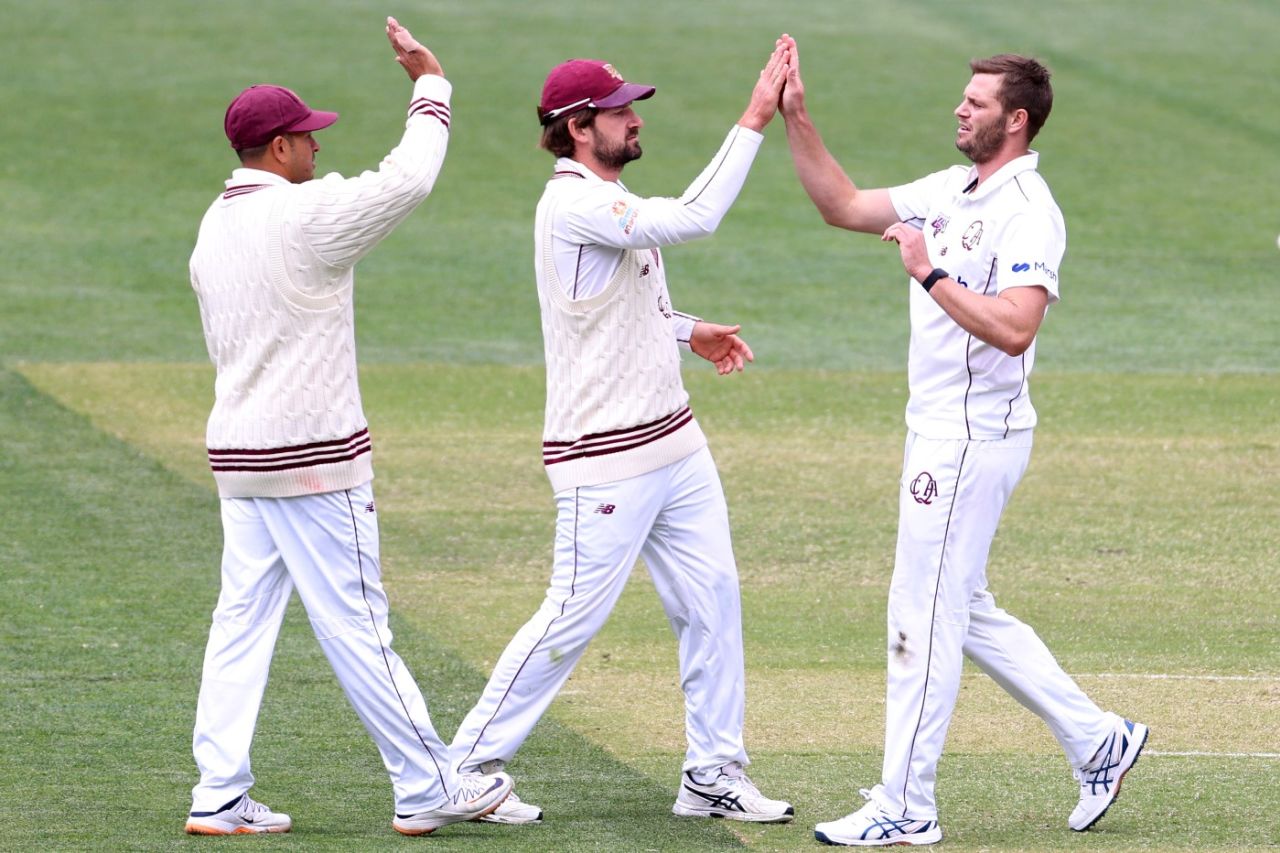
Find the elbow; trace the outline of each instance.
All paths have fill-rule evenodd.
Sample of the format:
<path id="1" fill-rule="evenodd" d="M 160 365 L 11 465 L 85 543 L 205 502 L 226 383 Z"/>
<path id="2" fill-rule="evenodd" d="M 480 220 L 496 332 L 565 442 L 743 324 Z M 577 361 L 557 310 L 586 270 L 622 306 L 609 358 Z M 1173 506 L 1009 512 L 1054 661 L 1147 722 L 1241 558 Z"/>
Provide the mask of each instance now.
<path id="1" fill-rule="evenodd" d="M 1016 333 L 1012 336 L 999 344 L 999 349 L 1010 357 L 1018 357 L 1023 355 L 1030 347 L 1035 337 L 1034 333 L 1026 334 L 1020 333 Z"/>
<path id="2" fill-rule="evenodd" d="M 828 225 L 850 231 L 868 231 L 846 206 L 826 206 L 818 208 L 824 222 Z"/>
<path id="3" fill-rule="evenodd" d="M 681 231 L 679 238 L 676 242 L 683 242 L 702 239 L 713 235 L 717 230 L 723 217 L 718 215 L 708 218 L 702 218 L 690 221 Z"/>
<path id="4" fill-rule="evenodd" d="M 824 209 L 820 211 L 825 224 L 836 227 L 844 227 L 842 218 L 833 211 Z"/>

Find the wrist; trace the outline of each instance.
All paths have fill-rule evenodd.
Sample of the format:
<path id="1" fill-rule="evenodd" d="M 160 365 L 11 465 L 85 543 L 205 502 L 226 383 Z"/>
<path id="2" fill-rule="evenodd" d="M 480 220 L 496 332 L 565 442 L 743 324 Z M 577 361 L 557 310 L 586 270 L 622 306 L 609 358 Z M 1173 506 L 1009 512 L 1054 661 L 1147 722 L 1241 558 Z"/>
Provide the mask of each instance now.
<path id="1" fill-rule="evenodd" d="M 929 272 L 918 280 L 925 291 L 929 292 L 936 283 L 945 278 L 950 278 L 949 274 L 946 270 L 939 268 L 934 268 Z"/>

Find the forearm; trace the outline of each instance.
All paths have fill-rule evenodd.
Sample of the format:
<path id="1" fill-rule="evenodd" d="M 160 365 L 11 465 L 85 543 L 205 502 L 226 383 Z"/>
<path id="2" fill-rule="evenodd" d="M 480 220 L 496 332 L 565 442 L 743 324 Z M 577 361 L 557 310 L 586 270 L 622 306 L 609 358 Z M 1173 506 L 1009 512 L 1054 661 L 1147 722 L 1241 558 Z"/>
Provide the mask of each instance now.
<path id="1" fill-rule="evenodd" d="M 799 114 L 785 114 L 786 134 L 793 164 L 800 182 L 818 210 L 828 224 L 839 225 L 840 215 L 846 210 L 857 190 L 852 181 L 829 152 L 806 111 Z"/>
<path id="2" fill-rule="evenodd" d="M 825 221 L 834 226 L 865 233 L 878 233 L 897 219 L 886 190 L 860 190 L 827 149 L 820 134 L 805 110 L 784 115 L 789 149 L 800 182 Z"/>
<path id="3" fill-rule="evenodd" d="M 1040 287 L 1011 288 L 994 297 L 972 292 L 948 276 L 937 280 L 931 287 L 929 294 L 957 325 L 977 338 L 1011 356 L 1019 356 L 1030 346 L 1043 319 L 1047 298 L 1046 292 Z"/>
<path id="4" fill-rule="evenodd" d="M 714 232 L 740 193 L 763 138 L 758 132 L 736 125 L 729 133 L 714 157 L 677 200 L 652 199 L 654 210 L 646 209 L 640 231 L 648 234 L 657 246 L 670 245 L 709 235 Z"/>

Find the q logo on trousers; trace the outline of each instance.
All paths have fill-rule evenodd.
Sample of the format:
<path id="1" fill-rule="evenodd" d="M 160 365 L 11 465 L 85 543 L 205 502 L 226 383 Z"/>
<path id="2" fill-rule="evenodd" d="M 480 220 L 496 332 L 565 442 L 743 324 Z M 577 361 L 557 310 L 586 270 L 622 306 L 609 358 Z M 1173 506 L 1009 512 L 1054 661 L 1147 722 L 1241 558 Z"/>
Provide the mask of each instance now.
<path id="1" fill-rule="evenodd" d="M 909 489 L 914 499 L 918 503 L 928 505 L 937 495 L 937 483 L 928 472 L 921 472 L 910 484 Z"/>

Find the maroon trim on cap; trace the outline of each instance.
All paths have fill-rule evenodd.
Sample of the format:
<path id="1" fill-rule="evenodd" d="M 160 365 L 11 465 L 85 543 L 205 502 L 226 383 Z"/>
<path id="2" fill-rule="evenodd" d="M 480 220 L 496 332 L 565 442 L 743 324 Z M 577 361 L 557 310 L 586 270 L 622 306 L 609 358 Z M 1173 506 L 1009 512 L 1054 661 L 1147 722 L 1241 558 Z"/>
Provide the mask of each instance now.
<path id="1" fill-rule="evenodd" d="M 610 109 L 624 106 L 634 101 L 648 99 L 655 93 L 656 87 L 632 83 L 624 83 L 613 92 L 603 98 L 595 99 L 594 106 L 601 109 Z"/>
<path id="2" fill-rule="evenodd" d="M 656 89 L 651 86 L 626 82 L 612 64 L 592 59 L 573 59 L 556 66 L 547 76 L 538 105 L 538 115 L 544 125 L 566 113 L 583 108 L 609 109 L 621 107 L 633 101 L 651 97 Z"/>
<path id="3" fill-rule="evenodd" d="M 259 84 L 243 90 L 228 106 L 224 119 L 224 131 L 233 148 L 240 151 L 268 144 L 277 136 L 286 133 L 307 133 L 328 127 L 338 120 L 337 112 L 313 110 L 295 93 L 283 87 L 267 84 Z"/>
<path id="4" fill-rule="evenodd" d="M 280 132 L 293 132 L 297 133 L 317 131 L 329 127 L 338 120 L 339 114 L 335 112 L 312 110 L 308 116 L 284 128 Z"/>

